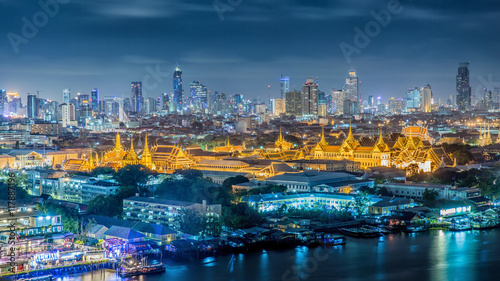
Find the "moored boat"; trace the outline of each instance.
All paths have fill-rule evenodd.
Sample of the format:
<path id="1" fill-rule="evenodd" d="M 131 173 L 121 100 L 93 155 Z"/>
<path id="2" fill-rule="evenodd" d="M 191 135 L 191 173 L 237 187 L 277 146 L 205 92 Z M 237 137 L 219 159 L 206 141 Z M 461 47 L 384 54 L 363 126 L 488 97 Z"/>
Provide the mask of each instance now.
<path id="1" fill-rule="evenodd" d="M 163 272 L 166 270 L 166 266 L 162 264 L 157 264 L 159 265 L 144 266 L 137 268 L 120 270 L 119 275 L 122 277 L 128 277 L 142 275 L 153 274 Z"/>

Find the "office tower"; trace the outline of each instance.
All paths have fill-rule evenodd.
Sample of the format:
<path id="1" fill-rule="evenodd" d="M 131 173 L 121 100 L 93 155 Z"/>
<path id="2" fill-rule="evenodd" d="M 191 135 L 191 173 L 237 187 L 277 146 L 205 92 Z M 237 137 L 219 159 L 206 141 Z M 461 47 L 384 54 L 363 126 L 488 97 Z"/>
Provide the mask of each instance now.
<path id="1" fill-rule="evenodd" d="M 489 110 L 493 109 L 493 95 L 491 90 L 485 89 L 483 91 L 483 98 L 484 110 Z"/>
<path id="2" fill-rule="evenodd" d="M 145 99 L 144 108 L 146 110 L 144 110 L 146 114 L 152 114 L 156 113 L 157 110 L 156 105 L 156 99 L 152 98 L 147 98 Z"/>
<path id="3" fill-rule="evenodd" d="M 179 112 L 179 114 L 182 110 L 183 104 L 182 105 L 183 99 L 182 76 L 182 72 L 178 65 L 174 71 L 173 78 L 173 88 L 174 92 L 173 95 L 173 99 L 175 111 Z"/>
<path id="4" fill-rule="evenodd" d="M 137 113 L 141 112 L 143 102 L 142 89 L 142 83 L 143 82 L 140 81 L 136 82 L 131 82 L 131 106 L 132 112 L 137 112 Z"/>
<path id="5" fill-rule="evenodd" d="M 431 112 L 431 108 L 432 100 L 433 97 L 431 87 L 430 85 L 425 85 L 427 86 L 422 87 L 420 93 L 420 110 L 423 112 L 427 113 Z"/>
<path id="6" fill-rule="evenodd" d="M 77 100 L 78 102 L 76 107 L 75 105 L 75 109 L 79 111 L 84 103 L 89 103 L 89 95 L 87 94 L 82 94 L 78 93 Z"/>
<path id="7" fill-rule="evenodd" d="M 233 107 L 233 111 L 238 113 L 242 113 L 243 111 L 243 95 L 241 94 L 235 94 L 232 96 L 232 100 L 231 103 Z"/>
<path id="8" fill-rule="evenodd" d="M 320 91 L 318 93 L 318 115 L 323 117 L 327 116 L 327 99 L 325 93 L 326 92 Z"/>
<path id="9" fill-rule="evenodd" d="M 289 82 L 289 76 L 285 76 L 281 75 L 280 81 L 281 87 L 281 99 L 285 99 L 286 93 L 290 91 Z"/>
<path id="10" fill-rule="evenodd" d="M 278 116 L 281 114 L 285 114 L 286 112 L 286 104 L 285 99 L 271 99 L 270 104 L 272 105 L 271 110 L 273 114 L 273 115 Z"/>
<path id="11" fill-rule="evenodd" d="M 92 110 L 91 105 L 88 101 L 84 101 L 81 106 L 79 112 L 79 122 L 81 125 L 85 125 L 87 122 L 92 116 Z"/>
<path id="12" fill-rule="evenodd" d="M 36 95 L 32 95 L 28 94 L 27 99 L 27 117 L 32 119 L 34 118 L 38 118 L 39 112 L 39 101 Z"/>
<path id="13" fill-rule="evenodd" d="M 70 89 L 65 88 L 64 90 L 63 88 L 63 103 L 65 103 L 69 104 L 71 99 Z"/>
<path id="14" fill-rule="evenodd" d="M 2 89 L 0 89 L 0 116 L 5 114 L 5 109 L 8 102 L 7 97 L 6 90 Z"/>
<path id="15" fill-rule="evenodd" d="M 195 109 L 195 112 L 201 111 L 205 114 L 205 111 L 208 107 L 208 92 L 207 87 L 202 84 L 198 81 L 193 81 L 190 85 L 190 93 L 192 104 L 192 105 Z"/>
<path id="16" fill-rule="evenodd" d="M 98 112 L 99 110 L 99 89 L 96 88 L 91 91 L 91 108 L 93 112 Z"/>
<path id="17" fill-rule="evenodd" d="M 305 83 L 302 87 L 302 98 L 303 102 L 302 106 L 303 116 L 317 116 L 318 114 L 318 84 L 314 82 L 313 78 L 309 77 L 308 78 Z"/>
<path id="18" fill-rule="evenodd" d="M 226 94 L 224 93 L 220 93 L 216 91 L 214 95 L 215 97 L 214 109 L 217 114 L 218 116 L 227 112 L 228 102 L 227 104 Z"/>
<path id="19" fill-rule="evenodd" d="M 401 114 L 401 113 L 404 109 L 405 100 L 393 97 L 391 97 L 388 102 L 388 109 L 389 113 L 394 114 Z"/>
<path id="20" fill-rule="evenodd" d="M 421 103 L 420 94 L 421 96 L 420 90 L 416 87 L 414 88 L 410 88 L 406 93 L 406 110 L 409 112 L 414 112 L 420 109 L 420 101 Z"/>
<path id="21" fill-rule="evenodd" d="M 74 104 L 70 104 L 64 103 L 59 105 L 60 109 L 61 117 L 60 122 L 61 120 L 62 127 L 67 127 L 73 125 L 75 120 L 75 108 Z"/>
<path id="22" fill-rule="evenodd" d="M 286 114 L 288 115 L 292 115 L 296 117 L 301 117 L 302 115 L 302 92 L 300 91 L 290 91 L 292 92 L 287 92 L 285 95 L 285 100 Z"/>
<path id="23" fill-rule="evenodd" d="M 358 78 L 355 72 L 351 71 L 346 79 L 346 82 L 343 89 L 346 93 L 347 94 L 347 98 L 351 100 L 351 101 L 355 101 L 359 102 L 360 98 Z"/>
<path id="24" fill-rule="evenodd" d="M 170 97 L 168 93 L 162 93 L 162 97 L 161 95 L 162 101 L 162 110 L 167 110 L 168 112 L 170 105 Z"/>
<path id="25" fill-rule="evenodd" d="M 368 105 L 371 109 L 375 104 L 374 103 L 374 97 L 372 96 L 368 96 Z"/>
<path id="26" fill-rule="evenodd" d="M 469 62 L 459 63 L 458 71 L 458 75 L 456 77 L 456 99 L 458 110 L 467 111 L 471 109 L 471 92 L 469 66 Z"/>
<path id="27" fill-rule="evenodd" d="M 331 90 L 332 102 L 332 107 L 331 112 L 333 112 L 335 114 L 342 114 L 344 113 L 343 108 L 344 101 L 347 99 L 347 94 L 346 92 L 342 90 L 333 89 Z"/>
<path id="28" fill-rule="evenodd" d="M 106 111 L 106 100 L 102 99 L 100 100 L 99 101 L 98 108 L 98 112 L 101 113 L 105 113 Z"/>

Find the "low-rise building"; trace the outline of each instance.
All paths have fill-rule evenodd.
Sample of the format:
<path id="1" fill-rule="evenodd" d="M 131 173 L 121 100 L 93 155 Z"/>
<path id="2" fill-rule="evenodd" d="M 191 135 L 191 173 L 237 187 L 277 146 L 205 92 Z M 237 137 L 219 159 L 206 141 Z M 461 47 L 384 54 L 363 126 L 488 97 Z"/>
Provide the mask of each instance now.
<path id="1" fill-rule="evenodd" d="M 437 198 L 440 199 L 454 200 L 457 199 L 469 199 L 481 196 L 481 192 L 478 188 L 456 187 L 449 185 L 432 184 L 410 183 L 386 183 L 379 186 L 387 188 L 388 191 L 393 193 L 394 196 L 399 197 L 404 197 L 410 199 L 419 200 L 423 200 L 423 194 L 426 189 L 431 190 L 438 192 Z"/>
<path id="2" fill-rule="evenodd" d="M 205 199 L 202 203 L 189 202 L 145 197 L 134 196 L 123 200 L 123 214 L 125 219 L 130 220 L 137 220 L 150 223 L 162 224 L 166 225 L 175 230 L 179 230 L 180 217 L 183 210 L 191 209 L 203 216 L 208 216 L 218 218 L 222 215 L 222 208 L 220 204 L 207 204 Z"/>

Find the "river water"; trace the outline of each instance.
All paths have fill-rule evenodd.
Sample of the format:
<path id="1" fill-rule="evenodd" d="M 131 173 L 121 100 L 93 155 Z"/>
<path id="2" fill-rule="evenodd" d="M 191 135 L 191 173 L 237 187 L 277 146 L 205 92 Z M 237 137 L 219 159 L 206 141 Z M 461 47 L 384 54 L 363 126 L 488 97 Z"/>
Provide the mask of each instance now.
<path id="1" fill-rule="evenodd" d="M 188 280 L 193 281 L 218 280 L 225 281 L 256 280 L 263 281 L 288 280 L 292 281 L 305 280 L 438 280 L 500 280 L 500 230 L 460 232 L 456 233 L 440 230 L 424 233 L 387 235 L 384 240 L 348 238 L 346 245 L 333 247 L 326 249 L 322 248 L 310 249 L 306 247 L 284 250 L 242 254 L 218 257 L 213 261 L 209 259 L 180 264 L 169 264 L 165 273 L 160 274 L 127 278 L 128 280 L 148 281 L 173 280 L 178 281 Z M 123 280 L 111 271 L 99 271 L 75 276 L 58 278 L 59 281 L 115 281 Z"/>

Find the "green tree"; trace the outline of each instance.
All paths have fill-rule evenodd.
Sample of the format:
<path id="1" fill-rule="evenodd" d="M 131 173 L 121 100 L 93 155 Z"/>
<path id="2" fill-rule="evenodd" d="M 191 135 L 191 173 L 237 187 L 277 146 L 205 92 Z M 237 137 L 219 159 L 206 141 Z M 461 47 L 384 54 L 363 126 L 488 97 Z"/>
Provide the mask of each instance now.
<path id="1" fill-rule="evenodd" d="M 225 188 L 229 190 L 232 190 L 232 185 L 234 185 L 242 183 L 249 182 L 249 179 L 243 176 L 239 175 L 225 179 L 222 185 Z"/>
<path id="2" fill-rule="evenodd" d="M 432 189 L 430 189 L 426 188 L 423 193 L 422 196 L 424 202 L 429 203 L 433 202 L 436 198 L 438 196 L 438 192 Z"/>
<path id="3" fill-rule="evenodd" d="M 130 186 L 136 188 L 138 192 L 142 194 L 146 193 L 147 196 L 148 191 L 144 188 L 150 176 L 156 175 L 157 173 L 142 165 L 128 165 L 118 171 L 115 176 L 115 180 L 122 186 Z"/>
<path id="4" fill-rule="evenodd" d="M 201 171 L 197 170 L 189 169 L 185 170 L 179 169 L 174 172 L 174 174 L 178 174 L 183 176 L 185 178 L 190 180 L 194 180 L 198 178 L 202 178 L 203 177 L 203 173 Z"/>
<path id="5" fill-rule="evenodd" d="M 249 228 L 257 225 L 263 222 L 264 220 L 263 216 L 254 209 L 250 207 L 245 203 L 240 203 L 238 204 L 233 204 L 228 207 L 223 209 L 223 215 L 222 217 L 223 225 L 233 230 L 243 228 Z"/>
<path id="6" fill-rule="evenodd" d="M 16 141 L 14 148 L 15 149 L 19 149 L 20 148 L 20 144 L 19 141 Z"/>
<path id="7" fill-rule="evenodd" d="M 370 202 L 370 199 L 367 193 L 363 192 L 361 192 L 361 193 L 354 197 L 354 204 L 353 206 L 359 216 L 365 214 L 368 207 L 368 203 Z"/>

